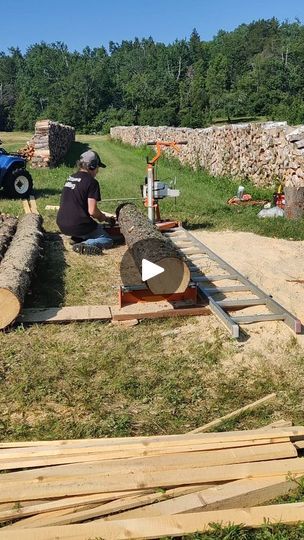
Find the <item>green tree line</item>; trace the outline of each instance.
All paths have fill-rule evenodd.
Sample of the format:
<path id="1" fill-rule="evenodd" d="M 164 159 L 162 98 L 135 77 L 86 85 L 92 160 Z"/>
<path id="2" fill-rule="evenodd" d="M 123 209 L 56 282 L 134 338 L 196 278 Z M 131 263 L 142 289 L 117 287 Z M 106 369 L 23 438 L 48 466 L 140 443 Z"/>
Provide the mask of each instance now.
<path id="1" fill-rule="evenodd" d="M 47 44 L 43 42 L 30 46 L 24 54 L 17 48 L 11 48 L 6 52 L 0 52 L 0 130 L 32 130 L 36 119 L 48 118 L 72 125 L 79 131 L 107 132 L 111 126 L 138 124 L 204 127 L 219 119 L 230 120 L 237 118 L 255 118 L 263 116 L 276 120 L 287 120 L 290 124 L 304 123 L 304 27 L 299 20 L 280 23 L 276 18 L 241 25 L 232 32 L 221 31 L 210 41 L 202 41 L 195 28 L 188 40 L 179 40 L 167 45 L 156 42 L 151 38 L 115 43 L 110 41 L 108 51 L 104 47 L 92 48 L 87 47 L 81 52 L 71 52 L 63 42 Z"/>

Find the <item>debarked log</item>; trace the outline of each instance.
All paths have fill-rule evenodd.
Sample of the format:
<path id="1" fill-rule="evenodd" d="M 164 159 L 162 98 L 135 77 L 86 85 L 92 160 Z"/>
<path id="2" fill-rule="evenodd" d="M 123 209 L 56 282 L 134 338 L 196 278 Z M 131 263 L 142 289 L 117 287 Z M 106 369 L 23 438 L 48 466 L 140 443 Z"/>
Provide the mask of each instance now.
<path id="1" fill-rule="evenodd" d="M 16 232 L 10 245 L 0 265 L 0 329 L 4 329 L 15 320 L 20 311 L 27 291 L 30 285 L 32 275 L 36 265 L 37 260 L 41 250 L 41 245 L 43 236 L 42 229 L 42 219 L 40 215 L 30 213 L 22 217 L 18 223 Z"/>
<path id="2" fill-rule="evenodd" d="M 118 207 L 116 211 L 120 229 L 130 250 L 136 265 L 141 274 L 142 268 L 142 261 L 145 259 L 165 269 L 165 271 L 155 277 L 148 279 L 146 283 L 150 290 L 155 294 L 166 294 L 181 293 L 185 291 L 190 281 L 190 272 L 188 267 L 181 254 L 169 239 L 164 237 L 157 229 L 143 214 L 134 204 L 127 203 Z"/>
<path id="3" fill-rule="evenodd" d="M 17 218 L 11 217 L 0 216 L 0 261 L 1 261 L 15 233 L 18 221 Z"/>

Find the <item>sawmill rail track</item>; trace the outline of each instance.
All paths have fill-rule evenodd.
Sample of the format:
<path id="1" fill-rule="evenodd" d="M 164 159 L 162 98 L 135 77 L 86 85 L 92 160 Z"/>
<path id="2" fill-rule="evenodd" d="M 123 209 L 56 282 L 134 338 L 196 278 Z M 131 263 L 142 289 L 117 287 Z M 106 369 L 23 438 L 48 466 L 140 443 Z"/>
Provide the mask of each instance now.
<path id="1" fill-rule="evenodd" d="M 240 337 L 240 327 L 247 324 L 270 321 L 282 321 L 286 324 L 297 334 L 301 333 L 302 327 L 301 321 L 271 297 L 255 285 L 246 277 L 231 266 L 183 227 L 177 227 L 168 230 L 165 234 L 183 254 L 191 272 L 191 281 L 197 284 L 199 293 L 204 298 L 208 300 L 209 306 L 214 315 L 221 321 L 234 339 Z M 268 312 L 244 314 L 237 316 L 234 312 L 238 310 L 244 310 L 255 306 L 265 306 Z M 215 272 L 210 274 L 203 271 L 211 263 L 217 268 Z M 221 282 L 229 281 L 233 284 L 221 286 Z M 238 297 L 227 297 L 231 294 L 241 293 Z M 248 292 L 248 297 L 241 297 L 241 295 Z"/>

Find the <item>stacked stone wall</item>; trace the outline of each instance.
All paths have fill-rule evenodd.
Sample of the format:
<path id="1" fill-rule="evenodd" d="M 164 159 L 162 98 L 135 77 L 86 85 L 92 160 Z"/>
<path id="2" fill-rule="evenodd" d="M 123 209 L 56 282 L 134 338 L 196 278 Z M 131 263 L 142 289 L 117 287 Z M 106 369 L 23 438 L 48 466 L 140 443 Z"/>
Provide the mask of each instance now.
<path id="1" fill-rule="evenodd" d="M 247 178 L 257 185 L 264 186 L 272 185 L 279 181 L 286 185 L 297 187 L 304 186 L 304 126 L 293 127 L 284 122 L 235 124 L 198 129 L 185 128 L 138 126 L 119 126 L 111 129 L 111 137 L 134 146 L 141 146 L 152 140 L 163 140 L 176 141 L 187 140 L 188 144 L 180 147 L 180 152 L 177 156 L 183 164 L 187 164 L 193 168 L 203 168 L 215 176 L 232 176 L 238 179 Z M 173 150 L 165 150 L 171 154 Z"/>
<path id="2" fill-rule="evenodd" d="M 31 165 L 38 168 L 47 167 L 54 167 L 61 161 L 66 154 L 71 144 L 75 139 L 75 129 L 72 127 L 48 120 L 36 121 L 35 130 L 35 134 L 29 142 L 29 145 L 34 148 L 34 153 L 31 161 Z"/>

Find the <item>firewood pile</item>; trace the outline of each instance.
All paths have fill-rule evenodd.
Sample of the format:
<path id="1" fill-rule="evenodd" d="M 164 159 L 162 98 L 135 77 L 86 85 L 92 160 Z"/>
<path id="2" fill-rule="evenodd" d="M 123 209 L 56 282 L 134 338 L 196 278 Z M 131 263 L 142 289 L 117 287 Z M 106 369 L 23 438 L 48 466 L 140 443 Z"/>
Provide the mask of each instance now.
<path id="1" fill-rule="evenodd" d="M 35 153 L 35 149 L 34 146 L 28 143 L 28 145 L 18 150 L 17 153 L 19 155 L 28 161 L 30 161 L 33 157 Z"/>
<path id="2" fill-rule="evenodd" d="M 41 247 L 43 235 L 42 230 L 42 219 L 39 214 L 29 213 L 19 219 L 1 214 L 0 219 L 0 329 L 4 329 L 14 321 L 20 312 L 25 296 L 29 288 L 38 258 L 41 253 Z"/>
<path id="3" fill-rule="evenodd" d="M 36 122 L 34 135 L 27 145 L 34 148 L 34 152 L 31 158 L 31 163 L 32 167 L 40 168 L 47 167 L 55 167 L 66 154 L 72 142 L 75 141 L 75 129 L 72 127 L 48 120 L 41 120 Z"/>
<path id="4" fill-rule="evenodd" d="M 0 493 L 0 539 L 12 540 L 69 538 L 80 539 L 96 538 L 111 539 L 156 538 L 167 536 L 182 536 L 189 533 L 208 531 L 215 522 L 223 526 L 233 523 L 253 527 L 262 526 L 264 522 L 293 524 L 304 520 L 304 503 L 266 504 L 278 497 L 295 491 L 304 472 L 304 459 L 300 457 L 304 444 L 304 426 L 291 427 L 289 422 L 279 421 L 266 427 L 254 430 L 213 433 L 192 433 L 181 435 L 6 443 L 0 443 L 1 488 Z"/>
<path id="5" fill-rule="evenodd" d="M 134 146 L 140 146 L 145 144 L 149 141 L 172 141 L 187 140 L 188 144 L 182 147 L 177 157 L 183 164 L 187 164 L 195 169 L 199 166 L 205 169 L 214 176 L 233 176 L 237 178 L 247 177 L 255 184 L 261 186 L 268 186 L 273 184 L 273 179 L 277 178 L 284 184 L 290 184 L 296 187 L 304 186 L 304 125 L 296 126 L 290 126 L 285 122 L 251 122 L 253 123 L 233 124 L 220 126 L 216 125 L 205 128 L 195 128 L 159 126 L 116 126 L 111 128 L 110 133 L 112 138 Z M 171 150 L 167 149 L 166 153 L 171 156 Z"/>

